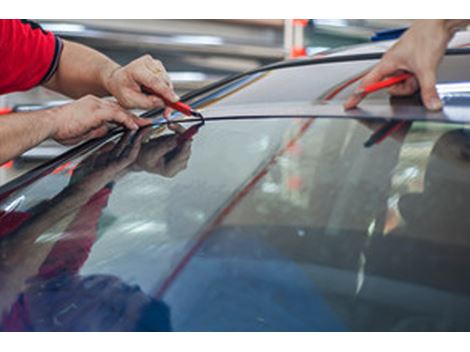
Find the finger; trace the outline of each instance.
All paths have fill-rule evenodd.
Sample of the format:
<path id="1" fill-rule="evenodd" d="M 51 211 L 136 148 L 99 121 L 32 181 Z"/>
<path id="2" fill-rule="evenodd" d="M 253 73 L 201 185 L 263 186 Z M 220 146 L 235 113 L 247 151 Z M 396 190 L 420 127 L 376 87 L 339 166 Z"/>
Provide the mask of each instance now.
<path id="1" fill-rule="evenodd" d="M 138 92 L 130 89 L 126 89 L 123 93 L 125 96 L 125 107 L 130 108 L 150 109 L 158 107 L 162 107 L 165 105 L 163 101 L 156 96 L 151 94 L 149 95 L 142 92 Z"/>
<path id="2" fill-rule="evenodd" d="M 94 139 L 99 138 L 104 136 L 108 133 L 109 129 L 107 125 L 105 124 L 103 124 L 103 125 L 97 128 L 90 132 L 89 137 L 90 139 Z"/>
<path id="3" fill-rule="evenodd" d="M 64 139 L 66 140 L 61 140 L 60 143 L 64 145 L 72 145 L 88 140 L 93 138 L 95 131 L 100 129 L 101 125 L 97 127 L 87 131 L 80 135 L 72 138 Z"/>
<path id="4" fill-rule="evenodd" d="M 172 108 L 168 107 L 166 107 L 163 113 L 163 117 L 167 120 L 169 121 L 172 113 L 174 110 Z"/>
<path id="5" fill-rule="evenodd" d="M 148 126 L 152 124 L 152 120 L 148 118 L 134 117 L 134 120 L 136 124 L 140 127 L 144 127 Z"/>
<path id="6" fill-rule="evenodd" d="M 91 132 L 87 132 L 79 136 L 67 139 L 60 140 L 60 143 L 67 146 L 74 145 L 87 140 L 91 138 L 90 137 Z"/>
<path id="7" fill-rule="evenodd" d="M 363 78 L 353 94 L 350 95 L 347 100 L 343 105 L 344 109 L 348 110 L 356 107 L 365 97 L 364 95 L 360 93 L 364 88 L 373 83 L 375 83 L 383 79 L 386 75 L 391 73 L 388 69 L 386 65 L 379 63 L 367 74 Z"/>
<path id="8" fill-rule="evenodd" d="M 415 77 L 412 77 L 401 83 L 391 86 L 388 90 L 389 94 L 390 94 L 394 96 L 408 96 L 414 94 L 418 89 L 419 88 L 418 83 Z"/>
<path id="9" fill-rule="evenodd" d="M 141 67 L 136 69 L 134 73 L 134 78 L 138 84 L 143 85 L 147 87 L 154 92 L 160 95 L 170 101 L 175 102 L 179 100 L 179 98 L 171 87 L 167 84 L 166 84 L 164 79 L 162 79 L 162 75 L 157 75 L 145 67 Z"/>
<path id="10" fill-rule="evenodd" d="M 154 74 L 160 76 L 165 83 L 166 84 L 172 89 L 173 89 L 173 85 L 169 76 L 163 64 L 159 61 L 154 59 L 150 56 L 150 59 L 146 60 L 145 65 L 146 63 L 147 68 Z"/>
<path id="11" fill-rule="evenodd" d="M 114 105 L 108 108 L 104 107 L 102 108 L 101 117 L 103 121 L 112 122 L 122 125 L 131 130 L 137 130 L 139 127 L 134 119 L 136 115 L 134 115 L 120 107 L 115 103 L 111 103 Z"/>
<path id="12" fill-rule="evenodd" d="M 434 70 L 424 70 L 416 75 L 419 82 L 421 93 L 421 97 L 424 104 L 427 109 L 432 111 L 436 111 L 442 109 L 442 103 L 439 97 L 436 87 L 436 74 Z"/>

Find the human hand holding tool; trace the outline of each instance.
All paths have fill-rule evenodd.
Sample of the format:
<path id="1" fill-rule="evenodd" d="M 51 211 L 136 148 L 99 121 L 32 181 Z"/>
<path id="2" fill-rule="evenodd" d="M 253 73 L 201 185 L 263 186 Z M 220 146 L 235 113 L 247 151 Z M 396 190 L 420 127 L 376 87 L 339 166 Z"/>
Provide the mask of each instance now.
<path id="1" fill-rule="evenodd" d="M 416 20 L 394 45 L 385 53 L 380 61 L 365 75 L 360 84 L 360 88 L 366 87 L 400 71 L 406 71 L 414 74 L 414 76 L 390 88 L 389 93 L 395 96 L 410 96 L 419 90 L 423 105 L 429 110 L 436 111 L 442 109 L 442 103 L 436 90 L 437 70 L 447 48 L 449 42 L 457 29 L 468 24 L 469 20 L 434 20 Z M 352 109 L 360 103 L 362 96 L 358 94 L 352 94 L 344 104 L 344 109 Z"/>
<path id="2" fill-rule="evenodd" d="M 142 91 L 147 94 L 155 95 L 156 96 L 163 101 L 167 109 L 165 109 L 164 115 L 168 120 L 169 114 L 172 111 L 168 109 L 170 109 L 178 111 L 187 116 L 191 116 L 198 117 L 204 124 L 204 119 L 203 115 L 199 112 L 193 109 L 188 105 L 180 101 L 173 102 L 169 100 L 160 94 L 153 91 L 147 87 L 142 87 Z"/>
<path id="3" fill-rule="evenodd" d="M 396 75 L 375 83 L 373 83 L 353 93 L 359 95 L 362 99 L 368 95 L 369 94 L 377 91 L 382 89 L 390 87 L 398 83 L 403 82 L 412 77 L 413 77 L 413 74 L 409 73 L 404 73 Z"/>

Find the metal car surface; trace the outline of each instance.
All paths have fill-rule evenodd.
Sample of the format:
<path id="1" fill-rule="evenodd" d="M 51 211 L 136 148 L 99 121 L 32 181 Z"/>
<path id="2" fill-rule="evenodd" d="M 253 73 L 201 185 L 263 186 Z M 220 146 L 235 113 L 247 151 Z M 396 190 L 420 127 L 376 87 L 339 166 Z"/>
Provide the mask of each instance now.
<path id="1" fill-rule="evenodd" d="M 365 148 L 363 144 L 384 120 L 380 115 L 355 116 L 344 113 L 327 118 L 313 114 L 317 106 L 338 106 L 352 88 L 352 81 L 376 62 L 379 55 L 365 55 L 290 63 L 255 71 L 188 95 L 185 100 L 201 110 L 208 119 L 191 141 L 183 139 L 181 126 L 174 132 L 158 124 L 158 110 L 145 115 L 157 118 L 154 126 L 130 135 L 117 131 L 100 140 L 90 141 L 1 188 L 1 222 L 0 299 L 3 330 L 64 331 L 296 331 L 469 330 L 470 288 L 466 267 L 470 253 L 466 202 L 470 195 L 470 139 L 464 118 L 451 119 L 454 110 L 435 119 L 409 118 L 407 126 L 375 147 Z M 469 81 L 467 51 L 460 51 L 446 56 L 440 71 L 441 87 Z M 374 107 L 403 106 L 425 115 L 416 98 L 390 101 L 384 92 L 364 102 L 363 111 L 373 111 Z M 449 104 L 464 109 L 467 97 L 465 86 L 441 92 Z"/>

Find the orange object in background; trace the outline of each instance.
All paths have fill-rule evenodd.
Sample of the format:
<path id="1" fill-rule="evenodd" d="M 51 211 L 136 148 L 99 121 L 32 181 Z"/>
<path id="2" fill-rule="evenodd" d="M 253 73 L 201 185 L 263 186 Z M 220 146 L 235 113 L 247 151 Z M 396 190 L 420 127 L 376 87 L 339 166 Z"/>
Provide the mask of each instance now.
<path id="1" fill-rule="evenodd" d="M 294 58 L 303 57 L 307 55 L 306 49 L 304 45 L 304 30 L 310 20 L 306 19 L 294 19 L 292 20 L 286 20 L 285 27 L 285 46 L 290 58 Z"/>
<path id="2" fill-rule="evenodd" d="M 293 21 L 294 25 L 299 26 L 303 26 L 303 27 L 307 26 L 307 25 L 309 21 L 308 19 L 294 19 Z"/>
<path id="3" fill-rule="evenodd" d="M 292 58 L 302 57 L 307 56 L 306 48 L 302 47 L 303 48 L 292 48 L 290 56 Z"/>

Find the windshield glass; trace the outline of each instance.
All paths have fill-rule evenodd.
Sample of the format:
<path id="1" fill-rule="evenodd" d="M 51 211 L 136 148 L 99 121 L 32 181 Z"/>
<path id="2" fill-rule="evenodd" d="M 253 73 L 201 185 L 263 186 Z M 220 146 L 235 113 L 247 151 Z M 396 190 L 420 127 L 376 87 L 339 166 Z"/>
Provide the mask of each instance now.
<path id="1" fill-rule="evenodd" d="M 381 143 L 365 149 L 364 144 L 379 125 L 348 119 L 270 119 L 263 120 L 207 122 L 190 141 L 179 138 L 181 132 L 151 128 L 134 135 L 116 135 L 87 153 L 54 169 L 51 173 L 37 181 L 3 197 L 0 223 L 2 227 L 1 296 L 4 330 L 141 330 L 145 329 L 186 330 L 468 330 L 469 286 L 464 268 L 470 255 L 465 201 L 470 188 L 468 181 L 470 138 L 465 126 L 416 122 L 396 131 Z"/>

